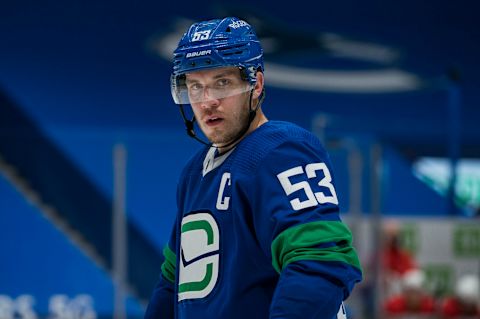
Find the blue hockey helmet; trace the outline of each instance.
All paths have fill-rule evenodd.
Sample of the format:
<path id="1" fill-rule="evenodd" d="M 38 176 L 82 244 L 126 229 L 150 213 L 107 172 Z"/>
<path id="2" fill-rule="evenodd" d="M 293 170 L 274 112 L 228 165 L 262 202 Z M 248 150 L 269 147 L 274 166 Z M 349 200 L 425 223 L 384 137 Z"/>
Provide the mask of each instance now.
<path id="1" fill-rule="evenodd" d="M 188 95 L 188 91 L 185 86 L 185 74 L 188 73 L 207 69 L 232 66 L 237 67 L 241 70 L 242 77 L 252 86 L 256 84 L 256 71 L 264 71 L 263 54 L 263 50 L 252 26 L 246 22 L 236 17 L 228 17 L 223 19 L 217 19 L 195 23 L 188 30 L 182 37 L 177 48 L 174 52 L 173 69 L 171 80 L 171 90 L 174 101 L 178 104 L 185 104 L 189 102 Z"/>

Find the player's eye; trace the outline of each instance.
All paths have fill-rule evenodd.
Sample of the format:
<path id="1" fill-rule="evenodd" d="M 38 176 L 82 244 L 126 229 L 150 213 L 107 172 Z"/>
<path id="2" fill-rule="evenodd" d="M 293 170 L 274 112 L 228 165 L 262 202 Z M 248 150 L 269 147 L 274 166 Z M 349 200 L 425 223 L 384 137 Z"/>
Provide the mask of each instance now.
<path id="1" fill-rule="evenodd" d="M 188 84 L 188 89 L 191 91 L 198 91 L 203 89 L 201 88 L 203 88 L 201 84 L 197 83 L 192 83 Z"/>
<path id="2" fill-rule="evenodd" d="M 229 79 L 225 78 L 220 78 L 222 79 L 218 79 L 216 83 L 216 87 L 221 88 L 226 88 L 230 86 L 231 86 L 232 82 Z"/>

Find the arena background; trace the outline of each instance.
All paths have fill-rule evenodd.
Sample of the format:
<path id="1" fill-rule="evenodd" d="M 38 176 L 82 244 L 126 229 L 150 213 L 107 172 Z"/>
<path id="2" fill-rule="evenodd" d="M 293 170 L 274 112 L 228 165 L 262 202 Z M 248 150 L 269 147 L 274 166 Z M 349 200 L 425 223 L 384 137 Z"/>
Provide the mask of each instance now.
<path id="1" fill-rule="evenodd" d="M 354 232 L 356 245 L 364 265 L 370 265 L 379 248 L 383 226 L 395 221 L 403 235 L 403 241 L 428 275 L 428 289 L 440 297 L 451 292 L 456 279 L 463 273 L 480 274 L 480 208 L 480 62 L 480 27 L 477 16 L 479 5 L 473 1 L 361 1 L 345 0 L 332 2 L 301 1 L 289 6 L 273 1 L 232 1 L 227 5 L 218 2 L 186 1 L 180 3 L 155 1 L 17 1 L 0 3 L 0 318 L 140 318 L 160 270 L 161 253 L 174 219 L 176 182 L 183 164 L 201 145 L 186 136 L 178 109 L 171 100 L 169 85 L 171 51 L 189 22 L 233 14 L 246 19 L 256 27 L 265 49 L 267 96 L 263 107 L 269 118 L 294 122 L 318 134 L 332 155 L 342 215 Z M 367 312 L 361 287 L 347 301 L 352 318 L 380 315 Z M 379 287 L 373 295 L 373 309 L 378 309 L 382 294 Z"/>

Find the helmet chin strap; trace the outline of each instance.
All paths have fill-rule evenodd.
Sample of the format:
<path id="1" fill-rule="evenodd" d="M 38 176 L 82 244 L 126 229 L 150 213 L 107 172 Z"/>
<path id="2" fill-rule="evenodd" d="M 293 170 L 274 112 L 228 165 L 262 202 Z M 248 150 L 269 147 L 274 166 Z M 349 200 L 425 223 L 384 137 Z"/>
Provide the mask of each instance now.
<path id="1" fill-rule="evenodd" d="M 235 138 L 230 142 L 226 144 L 221 146 L 221 148 L 225 148 L 230 146 L 234 144 L 240 140 L 248 131 L 250 127 L 251 123 L 252 123 L 256 116 L 256 112 L 263 100 L 264 96 L 264 91 L 261 98 L 254 109 L 252 109 L 252 101 L 254 89 L 253 87 L 250 92 L 249 99 L 249 109 L 248 122 Z M 219 147 L 210 142 L 210 143 L 206 142 L 197 136 L 195 131 L 194 124 L 196 119 L 194 115 L 191 120 L 187 118 L 184 109 L 184 104 L 179 104 L 180 112 L 184 121 L 186 129 L 188 136 L 209 147 L 214 147 L 218 149 Z"/>
<path id="2" fill-rule="evenodd" d="M 184 121 L 185 127 L 186 127 L 187 135 L 201 143 L 209 147 L 212 147 L 213 143 L 208 143 L 204 141 L 197 136 L 194 128 L 194 124 L 196 120 L 196 119 L 194 115 L 191 120 L 188 119 L 185 113 L 183 104 L 179 104 L 180 110 L 180 112 Z"/>

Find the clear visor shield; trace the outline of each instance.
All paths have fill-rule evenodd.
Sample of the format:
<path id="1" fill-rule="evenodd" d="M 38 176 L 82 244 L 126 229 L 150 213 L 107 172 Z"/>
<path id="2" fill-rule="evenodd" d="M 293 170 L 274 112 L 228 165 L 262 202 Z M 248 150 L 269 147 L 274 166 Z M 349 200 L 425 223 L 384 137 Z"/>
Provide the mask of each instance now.
<path id="1" fill-rule="evenodd" d="M 216 100 L 222 99 L 242 94 L 243 93 L 248 92 L 253 88 L 252 84 L 237 77 L 221 77 L 210 80 L 206 82 L 199 79 L 191 79 L 183 75 L 171 76 L 171 91 L 173 99 L 176 104 L 194 104 Z"/>

